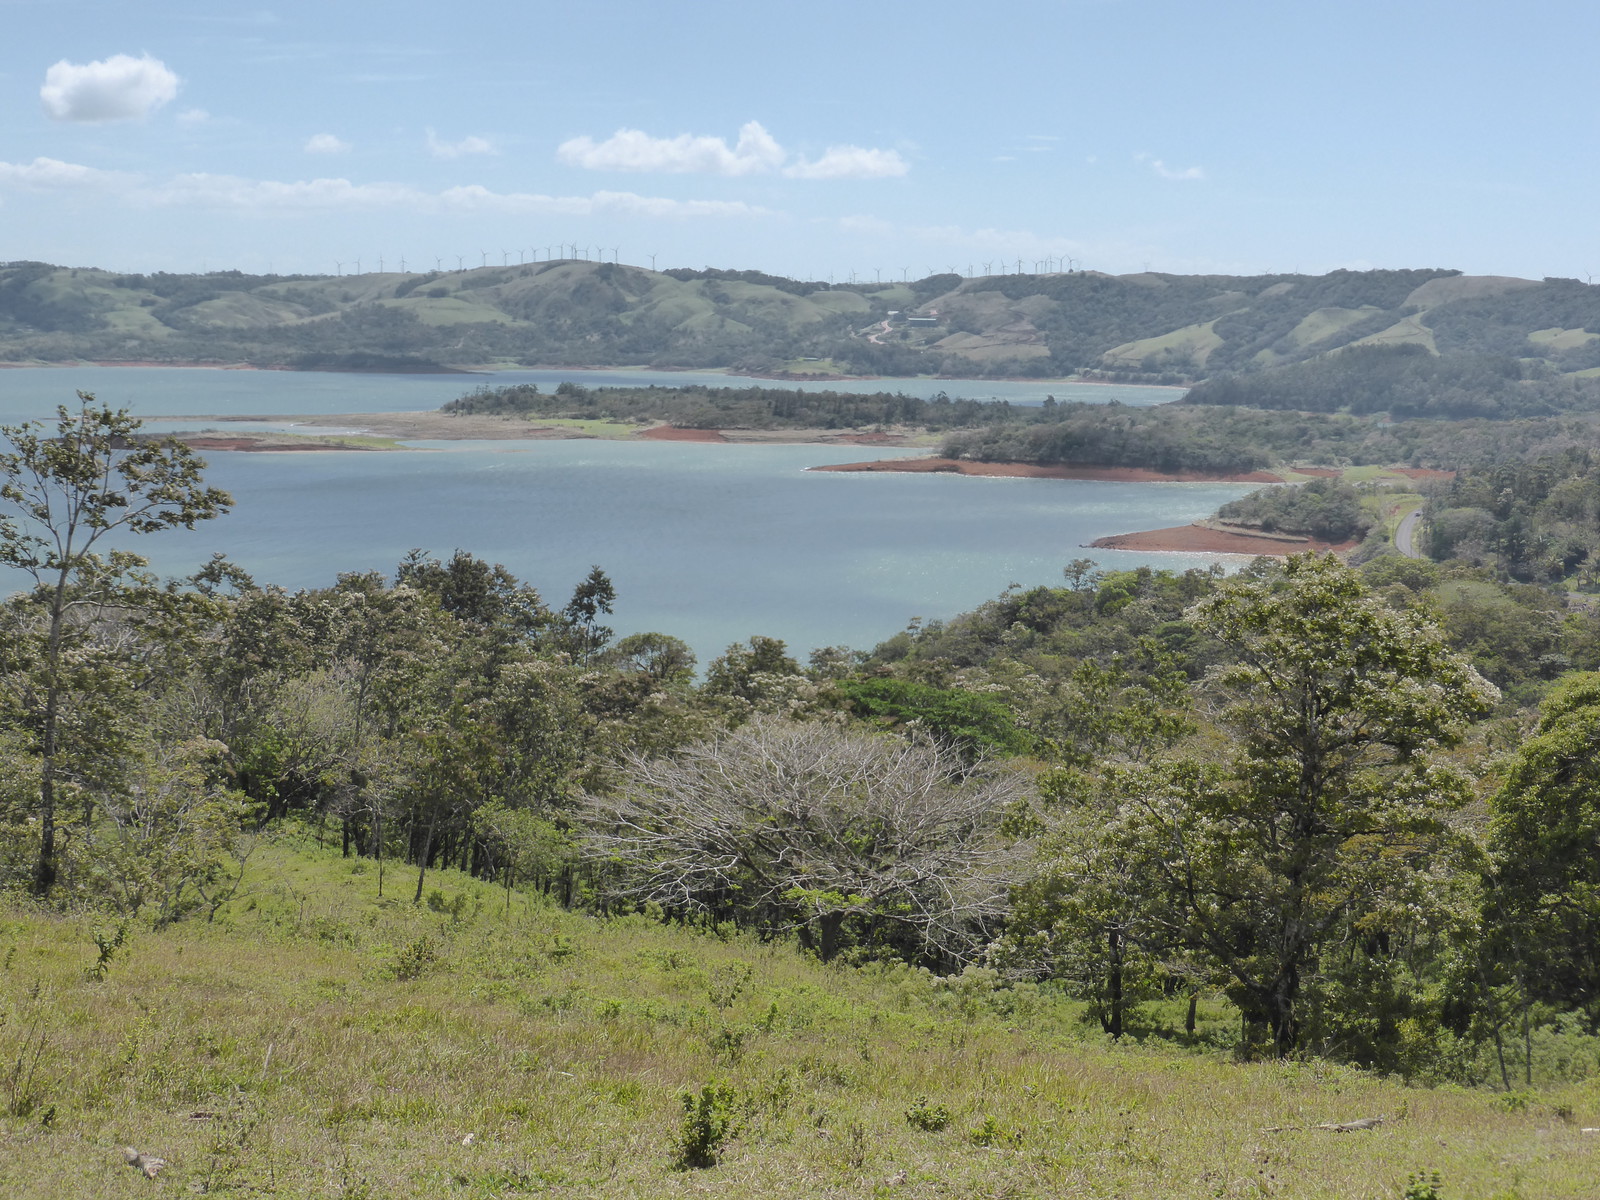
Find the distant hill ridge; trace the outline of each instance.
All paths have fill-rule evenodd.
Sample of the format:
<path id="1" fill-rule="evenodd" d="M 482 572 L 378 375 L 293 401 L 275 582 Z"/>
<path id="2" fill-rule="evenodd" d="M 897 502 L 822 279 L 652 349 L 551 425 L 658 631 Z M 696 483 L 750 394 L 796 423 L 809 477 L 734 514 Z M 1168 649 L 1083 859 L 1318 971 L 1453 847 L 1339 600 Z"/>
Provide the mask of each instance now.
<path id="1" fill-rule="evenodd" d="M 729 368 L 780 376 L 895 375 L 1094 377 L 1166 382 L 1259 378 L 1354 347 L 1397 347 L 1441 361 L 1468 355 L 1514 362 L 1521 378 L 1560 379 L 1600 375 L 1600 289 L 1575 280 L 1471 276 L 1445 269 L 1337 271 L 1322 276 L 1108 275 L 1090 271 L 967 278 L 948 273 L 900 283 L 831 284 L 736 270 L 651 270 L 619 263 L 559 261 L 448 271 L 321 276 L 130 274 L 29 262 L 0 263 L 0 361 L 228 361 L 280 366 L 405 369 L 447 365 L 651 365 L 663 368 Z"/>

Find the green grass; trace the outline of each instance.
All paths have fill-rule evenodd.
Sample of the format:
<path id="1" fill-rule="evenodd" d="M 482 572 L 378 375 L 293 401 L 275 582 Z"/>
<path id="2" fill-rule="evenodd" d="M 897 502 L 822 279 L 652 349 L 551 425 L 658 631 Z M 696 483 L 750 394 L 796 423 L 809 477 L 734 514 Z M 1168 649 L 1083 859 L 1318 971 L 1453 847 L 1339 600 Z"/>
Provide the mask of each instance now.
<path id="1" fill-rule="evenodd" d="M 1222 1005 L 1207 1005 L 1199 1046 L 1184 1049 L 1155 1030 L 1114 1047 L 1079 1019 L 1078 1007 L 1041 988 L 997 989 L 981 972 L 951 986 L 909 969 L 823 967 L 780 945 L 666 927 L 640 916 L 604 921 L 555 909 L 451 872 L 429 873 L 433 905 L 410 905 L 415 873 L 391 866 L 379 901 L 374 864 L 287 840 L 263 847 L 252 860 L 245 891 L 216 918 L 155 931 L 137 927 L 97 982 L 93 934 L 115 924 L 105 916 L 43 913 L 19 901 L 0 911 L 0 1122 L 6 1196 L 84 1198 L 187 1193 L 342 1197 L 661 1196 L 1357 1197 L 1399 1198 L 1410 1173 L 1438 1169 L 1447 1197 L 1554 1199 L 1591 1195 L 1600 1140 L 1577 1126 L 1599 1124 L 1600 1092 L 1592 1081 L 1506 1102 L 1490 1093 L 1412 1088 L 1320 1062 L 1237 1064 L 1222 1046 L 1231 1020 Z M 710 1143 L 717 1166 L 684 1170 L 684 1093 L 696 1096 L 695 1145 Z M 169 1160 L 154 1185 L 120 1162 L 122 1144 Z M 1381 1114 L 1388 1122 L 1372 1132 L 1335 1134 L 1306 1126 Z"/>
<path id="2" fill-rule="evenodd" d="M 1126 366 L 1138 366 L 1151 357 L 1191 361 L 1197 365 L 1203 365 L 1210 354 L 1225 343 L 1214 331 L 1215 320 L 1184 327 L 1159 336 L 1136 340 L 1113 348 L 1102 355 L 1101 362 L 1107 367 Z"/>

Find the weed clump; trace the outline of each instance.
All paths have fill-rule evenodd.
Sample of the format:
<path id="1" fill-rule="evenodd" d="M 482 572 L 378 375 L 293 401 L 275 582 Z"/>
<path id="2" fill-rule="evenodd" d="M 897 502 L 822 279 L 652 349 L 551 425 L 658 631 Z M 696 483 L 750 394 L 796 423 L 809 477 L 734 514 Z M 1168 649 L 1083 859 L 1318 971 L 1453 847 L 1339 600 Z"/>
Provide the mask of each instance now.
<path id="1" fill-rule="evenodd" d="M 697 1093 L 687 1091 L 681 1094 L 684 1113 L 673 1164 L 681 1170 L 709 1168 L 716 1165 L 727 1142 L 737 1133 L 740 1118 L 735 1088 L 712 1080 Z"/>
<path id="2" fill-rule="evenodd" d="M 952 1115 L 948 1107 L 942 1104 L 931 1104 L 926 1096 L 919 1096 L 905 1111 L 905 1118 L 911 1127 L 927 1132 L 938 1132 L 948 1127 L 952 1119 Z"/>

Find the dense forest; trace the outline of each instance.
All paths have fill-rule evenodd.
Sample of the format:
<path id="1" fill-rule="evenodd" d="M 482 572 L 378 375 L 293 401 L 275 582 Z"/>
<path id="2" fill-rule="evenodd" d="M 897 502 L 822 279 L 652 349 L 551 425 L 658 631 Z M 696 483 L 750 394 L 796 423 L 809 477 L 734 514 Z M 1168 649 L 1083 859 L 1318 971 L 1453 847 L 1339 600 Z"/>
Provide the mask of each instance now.
<path id="1" fill-rule="evenodd" d="M 1112 1039 L 1137 1025 L 1142 1006 L 1179 997 L 1231 1005 L 1240 1054 L 1327 1057 L 1416 1079 L 1511 1088 L 1551 1071 L 1592 1072 L 1600 1011 L 1597 737 L 1600 733 L 1600 615 L 1534 583 L 1505 583 L 1489 568 L 1380 557 L 1358 570 L 1310 554 L 1238 572 L 1105 571 L 1067 563 L 1062 586 L 1013 590 L 951 622 L 915 624 L 872 649 L 820 648 L 803 663 L 779 640 L 755 636 L 704 666 L 669 632 L 614 638 L 604 621 L 619 599 L 600 566 L 562 603 L 471 553 L 408 555 L 391 576 L 356 574 L 292 594 L 254 580 L 221 558 L 189 580 L 158 582 L 126 550 L 104 551 L 111 532 L 144 535 L 221 516 L 230 505 L 181 443 L 137 440 L 137 422 L 87 398 L 52 427 L 9 430 L 0 552 L 38 583 L 7 601 L 0 697 L 0 885 L 15 895 L 159 926 L 204 921 L 231 898 L 259 835 L 289 825 L 316 830 L 374 873 L 380 894 L 422 905 L 431 871 L 452 867 L 601 916 L 736 930 L 801 947 L 825 963 L 908 963 L 946 977 L 991 970 L 1004 988 L 1032 981 L 1081 1000 Z M 1515 483 L 1463 473 L 1454 500 L 1489 503 L 1502 481 L 1531 504 L 1594 505 L 1592 463 L 1573 459 L 1569 475 Z"/>

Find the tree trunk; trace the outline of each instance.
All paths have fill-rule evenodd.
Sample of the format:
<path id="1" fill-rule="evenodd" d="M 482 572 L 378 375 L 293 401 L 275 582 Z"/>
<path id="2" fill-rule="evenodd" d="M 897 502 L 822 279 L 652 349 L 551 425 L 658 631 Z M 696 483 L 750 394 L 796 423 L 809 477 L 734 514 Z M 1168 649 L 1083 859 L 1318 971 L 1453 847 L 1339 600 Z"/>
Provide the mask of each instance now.
<path id="1" fill-rule="evenodd" d="M 421 902 L 425 875 L 432 850 L 435 831 L 437 826 L 437 812 L 430 821 L 418 859 L 419 865 L 418 881 L 413 901 L 414 905 Z"/>
<path id="2" fill-rule="evenodd" d="M 840 937 L 845 914 L 841 912 L 823 913 L 819 918 L 819 956 L 823 962 L 830 962 L 839 950 Z"/>
<path id="3" fill-rule="evenodd" d="M 1107 933 L 1107 942 L 1111 965 L 1108 980 L 1108 1008 L 1107 1019 L 1103 1024 L 1104 1031 L 1115 1040 L 1119 1040 L 1123 1032 L 1124 984 L 1123 972 L 1122 941 L 1120 931 L 1113 929 Z"/>
<path id="4" fill-rule="evenodd" d="M 50 626 L 45 665 L 46 700 L 41 741 L 40 786 L 40 846 L 33 879 L 33 892 L 40 897 L 47 896 L 57 879 L 55 786 L 60 694 L 60 655 L 66 600 L 67 571 L 64 567 L 59 573 L 52 595 Z"/>
<path id="5" fill-rule="evenodd" d="M 1185 1021 L 1185 1033 L 1191 1037 L 1195 1035 L 1197 1026 L 1197 1013 L 1198 991 L 1191 991 L 1189 998 Z"/>

